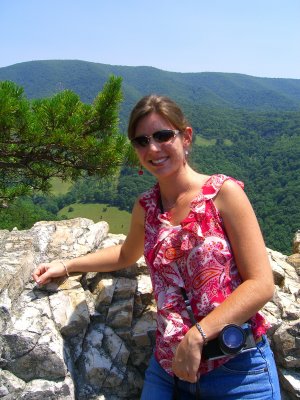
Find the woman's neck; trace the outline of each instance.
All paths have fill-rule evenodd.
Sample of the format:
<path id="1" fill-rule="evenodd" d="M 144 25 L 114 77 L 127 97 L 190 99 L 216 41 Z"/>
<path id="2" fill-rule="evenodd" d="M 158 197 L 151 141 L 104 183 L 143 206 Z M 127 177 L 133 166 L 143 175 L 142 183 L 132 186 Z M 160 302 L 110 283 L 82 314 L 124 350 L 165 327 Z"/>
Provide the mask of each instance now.
<path id="1" fill-rule="evenodd" d="M 178 176 L 169 177 L 164 180 L 159 180 L 159 182 L 161 197 L 164 209 L 169 210 L 180 204 L 189 198 L 192 193 L 198 192 L 202 185 L 203 179 L 206 176 L 199 174 L 191 168 L 187 167 L 185 171 L 177 175 Z"/>

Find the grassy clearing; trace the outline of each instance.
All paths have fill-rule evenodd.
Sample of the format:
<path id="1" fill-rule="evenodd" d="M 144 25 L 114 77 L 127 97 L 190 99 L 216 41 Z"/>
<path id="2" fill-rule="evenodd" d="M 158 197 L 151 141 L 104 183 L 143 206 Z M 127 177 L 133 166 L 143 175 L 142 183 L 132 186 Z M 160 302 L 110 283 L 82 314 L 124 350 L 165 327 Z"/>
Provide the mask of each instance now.
<path id="1" fill-rule="evenodd" d="M 65 182 L 58 178 L 52 178 L 51 181 L 52 188 L 51 189 L 51 194 L 56 196 L 57 195 L 62 195 L 67 193 L 72 185 L 72 182 Z"/>
<path id="2" fill-rule="evenodd" d="M 233 144 L 233 142 L 229 139 L 224 139 L 224 144 L 227 146 L 232 146 Z"/>
<path id="3" fill-rule="evenodd" d="M 216 144 L 216 140 L 215 138 L 209 139 L 204 138 L 199 135 L 196 135 L 195 144 L 199 146 L 205 147 L 212 146 Z M 225 146 L 230 146 L 233 144 L 231 140 L 229 139 L 224 139 L 223 142 Z"/>
<path id="4" fill-rule="evenodd" d="M 122 211 L 115 207 L 110 206 L 105 204 L 98 204 L 90 203 L 86 204 L 76 203 L 67 206 L 60 210 L 58 214 L 61 218 L 63 216 L 69 219 L 79 217 L 87 218 L 92 220 L 95 222 L 104 221 L 108 222 L 109 226 L 109 232 L 112 233 L 118 234 L 122 233 L 126 235 L 129 229 L 130 223 L 131 214 L 125 211 Z"/>
<path id="5" fill-rule="evenodd" d="M 216 139 L 206 139 L 200 136 L 201 135 L 196 135 L 195 142 L 195 144 L 199 146 L 206 147 L 211 146 L 216 144 Z"/>

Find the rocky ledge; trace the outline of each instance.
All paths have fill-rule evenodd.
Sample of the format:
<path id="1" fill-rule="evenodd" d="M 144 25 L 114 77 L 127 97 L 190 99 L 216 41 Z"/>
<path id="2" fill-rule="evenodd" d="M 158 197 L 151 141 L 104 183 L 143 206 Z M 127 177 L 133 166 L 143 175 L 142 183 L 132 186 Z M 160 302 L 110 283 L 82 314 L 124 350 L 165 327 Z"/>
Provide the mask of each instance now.
<path id="1" fill-rule="evenodd" d="M 0 398 L 4 400 L 28 399 L 33 400 L 45 399 L 78 400 L 92 399 L 105 400 L 138 399 L 143 383 L 143 375 L 154 345 L 156 309 L 152 296 L 151 282 L 143 259 L 128 269 L 113 273 L 90 273 L 83 275 L 74 275 L 67 279 L 60 279 L 43 287 L 37 287 L 31 279 L 31 273 L 40 262 L 77 257 L 123 241 L 124 235 L 112 235 L 106 222 L 94 223 L 90 220 L 79 218 L 71 220 L 54 222 L 38 222 L 28 231 L 0 231 Z M 274 297 L 264 308 L 263 312 L 272 325 L 268 336 L 276 358 L 281 385 L 283 399 L 300 399 L 300 315 L 299 250 L 296 243 L 294 247 L 297 251 L 289 257 L 268 249 L 276 286 Z"/>

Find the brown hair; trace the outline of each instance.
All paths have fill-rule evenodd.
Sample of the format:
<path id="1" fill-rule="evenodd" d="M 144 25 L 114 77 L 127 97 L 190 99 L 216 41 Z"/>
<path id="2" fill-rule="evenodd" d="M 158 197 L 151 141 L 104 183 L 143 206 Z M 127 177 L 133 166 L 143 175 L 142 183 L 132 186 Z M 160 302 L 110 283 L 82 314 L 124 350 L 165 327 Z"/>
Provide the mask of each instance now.
<path id="1" fill-rule="evenodd" d="M 136 132 L 136 127 L 138 123 L 142 118 L 151 113 L 154 112 L 160 115 L 170 122 L 174 127 L 180 131 L 184 131 L 187 126 L 189 125 L 183 113 L 178 105 L 168 97 L 153 94 L 144 97 L 136 104 L 131 113 L 128 125 L 128 139 L 134 139 Z"/>

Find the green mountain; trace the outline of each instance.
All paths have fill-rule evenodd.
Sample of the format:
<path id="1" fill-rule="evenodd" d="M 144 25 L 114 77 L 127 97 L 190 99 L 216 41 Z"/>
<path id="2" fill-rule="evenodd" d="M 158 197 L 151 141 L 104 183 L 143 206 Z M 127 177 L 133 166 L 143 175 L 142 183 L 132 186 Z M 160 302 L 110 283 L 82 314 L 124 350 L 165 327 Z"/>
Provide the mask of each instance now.
<path id="1" fill-rule="evenodd" d="M 50 96 L 63 89 L 71 89 L 81 96 L 82 101 L 91 102 L 111 73 L 123 77 L 123 86 L 125 101 L 130 106 L 142 96 L 151 93 L 157 93 L 167 95 L 178 100 L 183 100 L 187 103 L 194 103 L 207 106 L 227 108 L 242 108 L 248 110 L 300 110 L 300 80 L 292 79 L 281 79 L 261 78 L 239 74 L 223 73 L 185 73 L 169 72 L 150 67 L 139 67 L 117 66 L 82 61 L 64 60 L 60 61 L 51 60 L 47 61 L 34 61 L 21 63 L 6 67 L 0 69 L 0 80 L 11 80 L 24 87 L 26 94 L 29 98 L 39 98 Z"/>
<path id="2" fill-rule="evenodd" d="M 11 80 L 23 87 L 28 98 L 41 98 L 50 96 L 64 89 L 70 89 L 77 93 L 83 101 L 91 103 L 111 74 L 122 77 L 124 98 L 121 111 L 121 129 L 125 131 L 129 113 L 136 101 L 144 95 L 154 93 L 170 96 L 182 106 L 194 129 L 195 138 L 191 157 L 191 161 L 197 170 L 209 174 L 221 172 L 235 177 L 245 182 L 245 189 L 251 200 L 261 225 L 268 246 L 284 253 L 290 253 L 292 240 L 295 231 L 300 228 L 300 210 L 299 206 L 300 184 L 300 80 L 261 78 L 238 74 L 218 73 L 183 73 L 169 72 L 150 67 L 115 66 L 81 61 L 58 61 L 52 60 L 21 63 L 0 69 L 0 80 Z M 54 199 L 36 199 L 37 202 L 51 212 L 75 202 L 104 202 L 109 198 L 111 204 L 129 211 L 137 195 L 152 183 L 146 173 L 142 178 L 134 171 L 125 168 L 120 175 L 117 189 L 108 193 L 107 184 L 97 187 L 95 181 L 78 182 L 66 196 L 58 201 Z"/>

